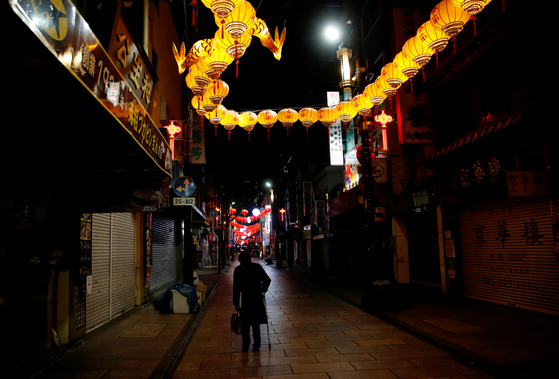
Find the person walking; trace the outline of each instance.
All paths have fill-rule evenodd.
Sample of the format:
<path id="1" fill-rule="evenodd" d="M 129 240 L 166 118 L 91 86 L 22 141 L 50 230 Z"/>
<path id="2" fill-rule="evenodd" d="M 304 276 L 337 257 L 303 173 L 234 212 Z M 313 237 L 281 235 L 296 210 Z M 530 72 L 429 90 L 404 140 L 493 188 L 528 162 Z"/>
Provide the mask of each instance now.
<path id="1" fill-rule="evenodd" d="M 239 310 L 243 329 L 242 340 L 242 346 L 243 352 L 247 352 L 251 342 L 250 333 L 252 327 L 253 346 L 254 350 L 259 350 L 261 343 L 260 328 L 260 324 L 267 324 L 267 316 L 263 297 L 270 285 L 271 280 L 260 264 L 252 263 L 249 252 L 241 252 L 238 257 L 240 265 L 235 268 L 233 275 L 233 303 L 235 308 Z"/>

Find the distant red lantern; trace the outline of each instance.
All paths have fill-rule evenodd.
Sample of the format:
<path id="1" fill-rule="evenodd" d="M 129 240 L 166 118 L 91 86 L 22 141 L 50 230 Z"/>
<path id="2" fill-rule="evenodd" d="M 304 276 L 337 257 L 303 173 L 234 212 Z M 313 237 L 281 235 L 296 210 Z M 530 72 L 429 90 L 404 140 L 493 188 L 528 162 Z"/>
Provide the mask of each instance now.
<path id="1" fill-rule="evenodd" d="M 360 143 L 356 145 L 356 157 L 360 164 L 363 164 L 363 159 L 362 144 L 360 141 Z M 370 150 L 371 160 L 370 158 L 371 163 L 374 161 L 376 156 L 373 150 L 371 148 Z"/>
<path id="2" fill-rule="evenodd" d="M 241 211 L 241 215 L 242 214 L 245 216 L 249 213 L 248 210 L 244 209 Z"/>

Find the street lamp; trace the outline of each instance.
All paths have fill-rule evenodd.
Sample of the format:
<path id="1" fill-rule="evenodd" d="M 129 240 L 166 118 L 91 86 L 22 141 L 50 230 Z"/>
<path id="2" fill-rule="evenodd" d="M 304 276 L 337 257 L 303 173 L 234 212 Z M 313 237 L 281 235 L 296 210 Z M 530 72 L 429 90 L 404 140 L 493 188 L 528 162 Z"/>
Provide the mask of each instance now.
<path id="1" fill-rule="evenodd" d="M 351 77 L 351 70 L 349 60 L 353 57 L 351 48 L 343 47 L 340 45 L 336 53 L 337 58 L 341 63 L 341 76 L 342 80 L 339 84 L 341 89 L 342 88 L 344 92 L 351 92 L 354 83 Z"/>

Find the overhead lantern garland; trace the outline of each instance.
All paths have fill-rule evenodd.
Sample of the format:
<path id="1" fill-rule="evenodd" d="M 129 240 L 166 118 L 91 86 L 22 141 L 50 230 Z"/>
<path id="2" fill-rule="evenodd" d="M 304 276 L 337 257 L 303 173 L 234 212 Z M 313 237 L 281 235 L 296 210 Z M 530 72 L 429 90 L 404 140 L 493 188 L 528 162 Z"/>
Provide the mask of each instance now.
<path id="1" fill-rule="evenodd" d="M 215 134 L 217 137 L 217 128 L 218 124 L 220 124 L 222 119 L 225 115 L 227 111 L 227 110 L 223 105 L 219 105 L 214 111 L 210 112 L 206 112 L 205 117 L 209 119 L 210 123 L 214 125 L 215 129 Z"/>
<path id="2" fill-rule="evenodd" d="M 463 30 L 465 24 L 469 21 L 471 16 L 460 8 L 453 5 L 451 0 L 443 0 L 434 7 L 430 14 L 430 21 L 433 23 L 434 27 L 439 29 L 450 38 L 454 37 Z"/>
<path id="3" fill-rule="evenodd" d="M 285 127 L 287 132 L 287 136 L 289 136 L 289 129 L 298 119 L 298 112 L 293 109 L 289 108 L 285 109 L 283 109 L 279 111 L 278 115 L 278 119 Z"/>
<path id="4" fill-rule="evenodd" d="M 347 123 L 351 121 L 357 114 L 357 112 L 356 108 L 352 105 L 351 101 L 342 101 L 336 105 L 336 110 L 341 121 L 344 123 L 346 131 L 347 133 Z"/>
<path id="5" fill-rule="evenodd" d="M 312 126 L 317 120 L 318 122 L 318 111 L 313 108 L 302 108 L 298 113 L 299 120 L 300 120 L 305 127 L 307 132 L 307 138 L 308 136 L 308 131 L 311 125 Z"/>
<path id="6" fill-rule="evenodd" d="M 329 128 L 338 118 L 338 114 L 335 108 L 336 107 L 327 107 L 319 109 L 319 110 L 317 114 L 318 118 L 319 121 L 323 123 L 323 125 L 327 127 L 329 130 Z"/>
<path id="7" fill-rule="evenodd" d="M 246 111 L 247 112 L 242 112 L 239 117 L 239 126 L 248 132 L 248 139 L 250 142 L 250 133 L 253 129 L 254 127 L 257 122 L 257 116 L 254 112 Z"/>
<path id="8" fill-rule="evenodd" d="M 233 110 L 227 110 L 223 116 L 221 122 L 224 127 L 228 132 L 228 140 L 230 140 L 230 133 L 235 127 L 239 122 L 239 114 Z"/>
<path id="9" fill-rule="evenodd" d="M 259 113 L 257 119 L 258 123 L 260 123 L 263 127 L 267 129 L 268 133 L 268 139 L 269 137 L 270 129 L 271 129 L 278 118 L 277 113 L 272 110 L 264 110 Z"/>
<path id="10" fill-rule="evenodd" d="M 438 53 L 445 49 L 448 44 L 449 37 L 440 29 L 436 28 L 430 20 L 420 26 L 416 34 L 418 42 L 434 50 L 437 60 L 437 66 L 438 64 Z"/>
<path id="11" fill-rule="evenodd" d="M 204 4 L 212 10 L 217 25 L 221 29 L 221 33 L 216 32 L 213 39 L 205 39 L 195 42 L 187 55 L 183 42 L 179 52 L 173 43 L 173 51 L 180 73 L 189 69 L 184 81 L 194 94 L 191 104 L 198 114 L 209 119 L 216 127 L 221 122 L 228 133 L 238 124 L 248 132 L 249 141 L 251 132 L 258 121 L 267 130 L 269 139 L 271 128 L 278 119 L 285 127 L 289 136 L 289 129 L 298 119 L 305 126 L 307 133 L 310 126 L 319 120 L 328 128 L 339 118 L 345 125 L 358 114 L 368 118 L 373 107 L 381 104 L 387 97 L 391 99 L 404 82 L 411 79 L 430 61 L 431 57 L 447 47 L 449 39 L 455 40 L 456 35 L 462 31 L 466 23 L 485 8 L 492 0 L 442 0 L 430 11 L 430 19 L 421 25 L 415 36 L 408 39 L 393 61 L 386 64 L 375 81 L 366 86 L 362 94 L 357 95 L 349 101 L 343 101 L 336 106 L 322 108 L 318 111 L 313 108 L 303 108 L 298 112 L 291 108 L 281 109 L 278 114 L 270 109 L 264 110 L 257 115 L 252 112 L 244 112 L 239 115 L 234 111 L 228 111 L 221 103 L 228 94 L 229 86 L 219 78 L 229 64 L 243 56 L 251 42 L 252 35 L 258 37 L 262 44 L 270 50 L 276 59 L 280 60 L 285 39 L 285 28 L 280 36 L 276 27 L 273 39 L 265 22 L 257 17 L 253 7 L 248 1 L 238 0 L 203 0 Z M 195 0 L 190 5 L 197 5 Z"/>

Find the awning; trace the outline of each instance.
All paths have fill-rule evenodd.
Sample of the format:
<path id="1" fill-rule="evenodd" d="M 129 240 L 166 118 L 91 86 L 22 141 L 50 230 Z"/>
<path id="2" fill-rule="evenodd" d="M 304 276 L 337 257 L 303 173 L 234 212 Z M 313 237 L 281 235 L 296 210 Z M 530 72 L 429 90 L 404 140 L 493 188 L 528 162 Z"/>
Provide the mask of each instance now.
<path id="1" fill-rule="evenodd" d="M 359 188 L 360 187 L 355 187 L 347 191 L 341 193 L 337 196 L 331 200 L 328 211 L 327 215 L 328 219 L 350 211 L 359 207 L 364 207 L 363 198 L 363 194 Z"/>
<path id="2" fill-rule="evenodd" d="M 57 2 L 52 6 L 37 9 L 37 2 L 23 1 L 4 1 L 2 6 L 4 46 L 5 123 L 3 128 L 2 171 L 16 171 L 28 168 L 44 171 L 62 172 L 83 171 L 137 171 L 141 172 L 154 171 L 170 176 L 170 150 L 167 141 L 126 83 L 114 64 L 82 18 L 70 2 Z M 112 104 L 106 92 L 99 90 L 111 81 L 120 87 L 119 103 Z M 82 58 L 88 55 L 90 66 L 84 70 Z"/>

